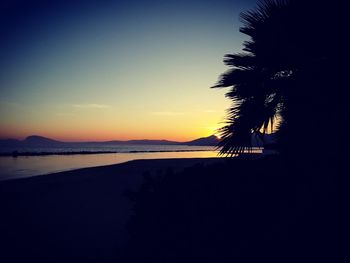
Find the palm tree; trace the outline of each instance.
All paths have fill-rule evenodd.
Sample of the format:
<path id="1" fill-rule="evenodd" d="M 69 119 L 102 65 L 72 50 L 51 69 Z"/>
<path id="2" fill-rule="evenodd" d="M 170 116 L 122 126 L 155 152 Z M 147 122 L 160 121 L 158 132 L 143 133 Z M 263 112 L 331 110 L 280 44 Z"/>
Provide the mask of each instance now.
<path id="1" fill-rule="evenodd" d="M 249 41 L 243 43 L 244 48 L 242 53 L 225 55 L 224 63 L 232 68 L 222 75 L 217 84 L 212 88 L 230 88 L 226 95 L 232 102 L 232 106 L 228 110 L 226 125 L 219 130 L 222 139 L 219 145 L 221 154 L 232 155 L 251 149 L 251 141 L 252 135 L 261 136 L 268 131 L 269 127 L 277 133 L 279 151 L 285 155 L 294 155 L 299 152 L 301 146 L 312 148 L 319 147 L 320 141 L 331 150 L 333 144 L 325 140 L 324 133 L 335 138 L 341 129 L 332 129 L 326 124 L 339 119 L 339 112 L 336 112 L 336 104 L 345 99 L 341 94 L 345 95 L 344 89 L 333 84 L 338 75 L 339 68 L 329 67 L 337 62 L 333 51 L 337 49 L 336 40 L 334 12 L 328 10 L 329 6 L 316 1 L 278 0 L 266 0 L 258 2 L 256 9 L 241 13 L 242 26 L 239 31 L 251 37 Z M 330 85 L 338 96 L 337 100 L 333 100 L 329 95 Z M 346 119 L 350 119 L 345 111 L 341 115 Z"/>
<path id="2" fill-rule="evenodd" d="M 220 131 L 222 139 L 220 143 L 222 154 L 233 155 L 251 149 L 251 142 L 252 134 L 260 135 L 265 133 L 270 128 L 274 128 L 274 121 L 283 116 L 284 102 L 283 90 L 286 85 L 290 85 L 294 72 L 294 68 L 282 62 L 278 53 L 276 55 L 276 45 L 280 40 L 276 37 L 283 37 L 282 31 L 285 26 L 284 18 L 281 14 L 286 12 L 288 5 L 287 1 L 267 1 L 263 2 L 259 2 L 256 10 L 242 13 L 241 18 L 244 25 L 240 30 L 243 33 L 250 36 L 251 40 L 244 43 L 244 53 L 226 55 L 224 63 L 232 68 L 221 76 L 219 81 L 213 88 L 224 87 L 230 87 L 230 91 L 225 95 L 233 101 L 233 105 L 228 111 L 228 116 L 226 124 Z"/>

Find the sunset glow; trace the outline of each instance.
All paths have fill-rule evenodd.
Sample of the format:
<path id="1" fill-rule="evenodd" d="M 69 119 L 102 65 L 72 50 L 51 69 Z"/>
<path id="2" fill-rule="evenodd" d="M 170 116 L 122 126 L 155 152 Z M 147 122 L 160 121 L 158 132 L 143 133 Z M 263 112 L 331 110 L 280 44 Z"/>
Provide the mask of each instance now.
<path id="1" fill-rule="evenodd" d="M 240 51 L 243 36 L 237 32 L 239 27 L 238 12 L 252 5 L 255 1 L 222 1 L 221 5 L 214 1 L 178 1 L 176 5 L 171 1 L 146 3 L 140 2 L 138 7 L 126 1 L 111 1 L 115 4 L 99 4 L 81 9 L 78 14 L 63 5 L 53 11 L 41 6 L 30 5 L 24 17 L 19 13 L 12 13 L 16 22 L 2 45 L 6 47 L 2 61 L 0 111 L 0 138 L 13 138 L 22 139 L 30 135 L 35 134 L 66 141 L 91 141 L 142 139 L 162 139 L 182 141 L 190 140 L 214 134 L 224 120 L 225 110 L 231 102 L 224 97 L 224 91 L 209 88 L 216 83 L 218 77 L 226 68 L 222 61 L 224 54 Z"/>

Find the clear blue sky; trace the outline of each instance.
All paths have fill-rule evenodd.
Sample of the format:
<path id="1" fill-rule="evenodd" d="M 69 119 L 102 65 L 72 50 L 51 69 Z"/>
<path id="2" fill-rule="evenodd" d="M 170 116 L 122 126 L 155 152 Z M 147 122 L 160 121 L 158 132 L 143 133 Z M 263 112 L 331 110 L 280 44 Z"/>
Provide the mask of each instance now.
<path id="1" fill-rule="evenodd" d="M 38 134 L 64 140 L 139 139 L 143 138 L 185 140 L 212 134 L 224 119 L 225 111 L 230 102 L 224 97 L 225 90 L 209 89 L 227 68 L 222 62 L 224 54 L 240 52 L 245 38 L 239 31 L 239 13 L 255 6 L 256 1 L 175 0 L 149 1 L 9 1 L 1 4 L 0 27 L 3 38 L 1 42 L 0 73 L 0 137 L 22 138 L 32 134 Z"/>

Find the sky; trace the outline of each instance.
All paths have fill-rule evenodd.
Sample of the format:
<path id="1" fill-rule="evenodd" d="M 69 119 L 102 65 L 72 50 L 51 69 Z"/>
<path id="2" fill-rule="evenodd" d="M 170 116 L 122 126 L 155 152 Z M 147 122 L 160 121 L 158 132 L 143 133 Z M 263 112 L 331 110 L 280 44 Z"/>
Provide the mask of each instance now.
<path id="1" fill-rule="evenodd" d="M 224 54 L 241 52 L 245 36 L 239 32 L 239 13 L 255 6 L 255 0 L 217 0 L 107 1 L 31 1 L 5 0 L 0 3 L 0 32 L 2 37 L 0 47 L 0 138 L 14 138 L 21 139 L 34 134 L 66 141 L 149 139 L 163 139 L 185 141 L 211 135 L 224 123 L 226 109 L 231 103 L 224 95 L 226 90 L 210 89 L 227 68 L 223 63 Z"/>

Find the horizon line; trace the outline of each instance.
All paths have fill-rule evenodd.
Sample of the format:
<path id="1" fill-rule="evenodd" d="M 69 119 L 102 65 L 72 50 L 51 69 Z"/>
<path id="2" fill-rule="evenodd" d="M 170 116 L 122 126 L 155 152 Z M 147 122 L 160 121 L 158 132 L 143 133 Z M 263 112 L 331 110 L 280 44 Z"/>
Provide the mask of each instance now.
<path id="1" fill-rule="evenodd" d="M 73 140 L 62 140 L 51 137 L 34 134 L 23 137 L 21 138 L 23 139 L 20 139 L 12 137 L 0 137 L 0 140 L 14 140 L 23 141 L 30 137 L 39 137 L 48 139 L 60 142 L 67 143 L 80 142 L 78 143 L 89 142 L 110 142 L 117 141 L 121 142 L 136 141 L 160 141 L 179 142 L 186 142 L 209 137 L 214 136 L 218 139 L 220 139 L 218 135 L 214 134 L 206 136 L 202 136 L 191 139 L 184 141 L 179 140 L 163 139 L 149 139 L 145 138 L 141 139 L 123 139 L 125 140 L 119 139 L 99 140 Z"/>

